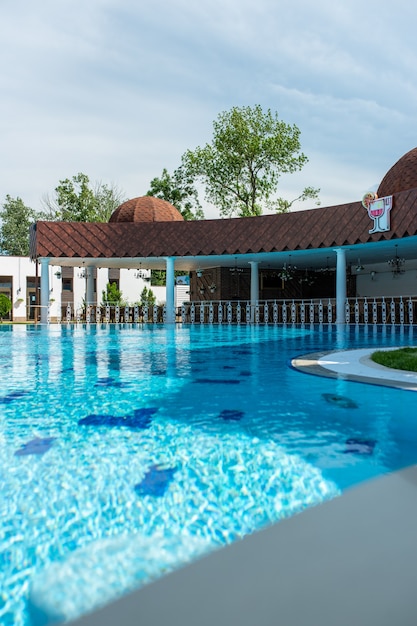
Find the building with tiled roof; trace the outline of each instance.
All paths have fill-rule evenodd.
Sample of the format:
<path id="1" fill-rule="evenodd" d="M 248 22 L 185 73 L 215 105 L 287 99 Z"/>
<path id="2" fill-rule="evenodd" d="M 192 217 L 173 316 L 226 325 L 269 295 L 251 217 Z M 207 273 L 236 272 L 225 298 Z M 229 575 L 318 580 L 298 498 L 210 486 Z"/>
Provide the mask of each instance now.
<path id="1" fill-rule="evenodd" d="M 338 320 L 342 321 L 342 302 L 347 296 L 355 296 L 362 288 L 363 277 L 368 276 L 368 289 L 370 296 L 382 288 L 396 295 L 399 288 L 414 292 L 414 285 L 406 285 L 400 272 L 394 285 L 388 261 L 397 257 L 404 260 L 404 266 L 414 267 L 416 263 L 417 203 L 417 147 L 402 157 L 386 174 L 380 184 L 377 195 L 389 199 L 390 204 L 372 204 L 375 210 L 384 212 L 384 217 L 373 217 L 360 200 L 341 205 L 290 213 L 244 218 L 184 221 L 177 209 L 164 200 L 145 196 L 127 201 L 118 208 L 107 223 L 37 222 L 31 231 L 31 257 L 41 261 L 42 266 L 134 268 L 141 264 L 148 269 L 167 269 L 167 307 L 171 305 L 168 293 L 172 289 L 174 270 L 191 272 L 191 300 L 250 300 L 286 298 L 340 297 Z M 292 281 L 285 274 L 289 267 Z"/>

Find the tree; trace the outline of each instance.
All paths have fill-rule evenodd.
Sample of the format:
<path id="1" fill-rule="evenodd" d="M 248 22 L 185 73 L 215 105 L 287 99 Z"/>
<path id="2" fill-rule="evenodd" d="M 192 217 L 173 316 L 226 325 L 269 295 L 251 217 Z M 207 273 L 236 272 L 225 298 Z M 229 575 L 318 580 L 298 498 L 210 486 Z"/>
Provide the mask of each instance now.
<path id="1" fill-rule="evenodd" d="M 179 210 L 185 220 L 204 219 L 204 214 L 198 197 L 198 193 L 194 185 L 193 178 L 181 166 L 177 169 L 173 171 L 172 177 L 165 167 L 160 178 L 155 178 L 151 181 L 149 190 L 146 195 L 163 199 L 169 202 Z"/>
<path id="2" fill-rule="evenodd" d="M 300 195 L 296 198 L 290 201 L 280 198 L 267 202 L 268 208 L 274 210 L 278 213 L 288 212 L 291 207 L 295 202 L 300 201 L 304 201 L 308 199 L 316 199 L 316 205 L 320 205 L 320 202 L 318 198 L 318 194 L 320 190 L 310 187 L 306 187 Z"/>
<path id="3" fill-rule="evenodd" d="M 96 215 L 94 221 L 101 222 L 108 222 L 112 214 L 126 199 L 124 193 L 115 185 L 108 186 L 108 185 L 101 182 L 96 182 L 94 189 L 94 194 L 96 201 Z"/>
<path id="4" fill-rule="evenodd" d="M 56 188 L 53 200 L 48 196 L 42 201 L 46 210 L 42 216 L 45 220 L 62 221 L 93 222 L 107 222 L 113 212 L 124 200 L 122 192 L 115 186 L 109 186 L 100 182 L 96 183 L 94 188 L 91 187 L 89 177 L 85 174 L 79 173 L 70 179 L 61 180 Z"/>
<path id="5" fill-rule="evenodd" d="M 122 306 L 123 304 L 122 297 L 122 293 L 117 286 L 115 282 L 110 283 L 109 281 L 106 286 L 106 290 L 102 290 L 102 305 L 118 305 Z"/>
<path id="6" fill-rule="evenodd" d="M 152 285 L 157 286 L 166 286 L 166 270 L 151 270 L 151 281 Z M 188 273 L 181 270 L 174 270 L 174 276 L 176 277 L 180 276 L 189 275 Z"/>
<path id="7" fill-rule="evenodd" d="M 12 307 L 12 303 L 10 299 L 4 294 L 0 294 L 0 322 L 3 322 L 3 318 L 9 313 Z"/>
<path id="8" fill-rule="evenodd" d="M 189 150 L 182 156 L 182 166 L 189 179 L 202 181 L 206 189 L 206 199 L 218 207 L 222 215 L 231 217 L 236 214 L 240 217 L 262 215 L 263 203 L 271 202 L 278 187 L 280 176 L 285 173 L 291 173 L 301 170 L 308 160 L 300 150 L 300 132 L 296 125 L 289 125 L 278 119 L 277 113 L 273 114 L 269 108 L 265 114 L 259 104 L 254 107 L 234 107 L 229 111 L 221 113 L 213 124 L 214 130 L 212 143 L 202 147 L 198 147 L 193 151 Z M 309 187 L 302 192 L 300 199 L 317 198 L 320 190 Z M 281 199 L 276 199 L 275 209 L 280 212 L 288 210 L 289 206 Z"/>
<path id="9" fill-rule="evenodd" d="M 166 284 L 166 271 L 164 270 L 151 270 L 151 283 L 156 286 L 165 286 Z"/>
<path id="10" fill-rule="evenodd" d="M 0 213 L 0 217 L 2 221 L 0 228 L 0 249 L 5 253 L 14 256 L 29 256 L 29 227 L 35 220 L 35 212 L 24 204 L 23 200 L 19 197 L 13 198 L 8 194 L 3 205 L 3 209 Z"/>
<path id="11" fill-rule="evenodd" d="M 145 286 L 142 291 L 140 295 L 140 303 L 143 307 L 144 306 L 146 305 L 151 306 L 155 305 L 156 301 L 156 297 L 153 291 L 149 287 L 149 289 Z"/>

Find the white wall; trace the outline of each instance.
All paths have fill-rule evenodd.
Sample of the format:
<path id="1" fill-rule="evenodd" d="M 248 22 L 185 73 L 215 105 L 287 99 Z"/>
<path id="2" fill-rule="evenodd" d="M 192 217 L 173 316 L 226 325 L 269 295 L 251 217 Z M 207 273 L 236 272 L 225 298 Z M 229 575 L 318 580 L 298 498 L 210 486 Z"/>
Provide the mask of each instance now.
<path id="1" fill-rule="evenodd" d="M 415 261 L 407 261 L 404 266 L 405 273 L 394 277 L 388 263 L 370 265 L 365 267 L 363 272 L 357 274 L 356 285 L 356 295 L 359 297 L 400 296 L 417 296 L 417 265 Z M 373 276 L 371 272 L 375 272 Z"/>
<path id="2" fill-rule="evenodd" d="M 145 287 L 150 288 L 150 282 L 144 279 L 151 276 L 150 270 L 141 270 L 145 277 L 138 277 L 138 270 L 128 269 L 120 269 L 120 280 L 119 287 L 122 293 L 123 299 L 127 301 L 130 306 L 140 301 L 140 296 L 144 288 Z"/>
<path id="3" fill-rule="evenodd" d="M 27 277 L 36 277 L 36 265 L 27 257 L 5 256 L 0 256 L 0 275 L 12 277 L 12 285 L 11 292 L 7 293 L 5 289 L 0 288 L 2 292 L 6 293 L 11 300 L 13 305 L 12 314 L 15 321 L 22 321 L 26 319 L 28 299 L 27 284 Z"/>

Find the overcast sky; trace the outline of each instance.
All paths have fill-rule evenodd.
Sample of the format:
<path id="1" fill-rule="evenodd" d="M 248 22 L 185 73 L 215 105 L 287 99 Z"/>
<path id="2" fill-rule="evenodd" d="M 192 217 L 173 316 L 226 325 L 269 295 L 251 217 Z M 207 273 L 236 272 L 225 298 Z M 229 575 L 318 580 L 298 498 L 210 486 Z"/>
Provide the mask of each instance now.
<path id="1" fill-rule="evenodd" d="M 40 209 L 42 197 L 53 192 L 59 181 L 83 171 L 92 180 L 117 185 L 128 199 L 146 194 L 152 177 L 159 176 L 165 166 L 171 173 L 180 163 L 182 153 L 212 140 L 213 122 L 221 112 L 236 106 L 260 106 L 278 113 L 280 119 L 300 128 L 302 149 L 310 161 L 300 174 L 282 176 L 279 194 L 291 200 L 307 185 L 319 187 L 322 207 L 361 199 L 364 192 L 377 186 L 388 169 L 406 152 L 417 146 L 417 46 L 415 41 L 416 5 L 408 0 L 347 0 L 343 3 L 330 0 L 156 0 L 143 2 L 135 0 L 0 0 L 1 104 L 0 202 L 8 195 L 21 197 L 31 208 Z M 209 208 L 205 217 L 218 217 L 218 212 Z"/>

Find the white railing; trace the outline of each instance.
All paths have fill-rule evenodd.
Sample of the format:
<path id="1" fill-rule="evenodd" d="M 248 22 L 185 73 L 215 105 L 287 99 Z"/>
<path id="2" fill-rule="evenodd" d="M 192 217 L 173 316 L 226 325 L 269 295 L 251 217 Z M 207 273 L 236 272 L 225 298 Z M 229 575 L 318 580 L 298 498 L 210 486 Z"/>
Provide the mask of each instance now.
<path id="1" fill-rule="evenodd" d="M 188 302 L 177 308 L 174 317 L 175 321 L 187 324 L 267 324 L 272 325 L 303 324 L 331 324 L 336 322 L 336 299 L 322 298 L 324 299 L 288 300 L 274 300 L 258 301 L 254 306 L 248 301 L 228 301 Z M 417 318 L 417 297 L 409 296 L 395 297 L 365 298 L 350 298 L 345 301 L 344 318 L 345 324 L 390 324 L 411 325 Z M 158 324 L 167 322 L 166 306 L 102 306 L 92 305 L 74 310 L 69 303 L 62 311 L 61 316 L 57 321 L 64 323 L 127 323 Z"/>

